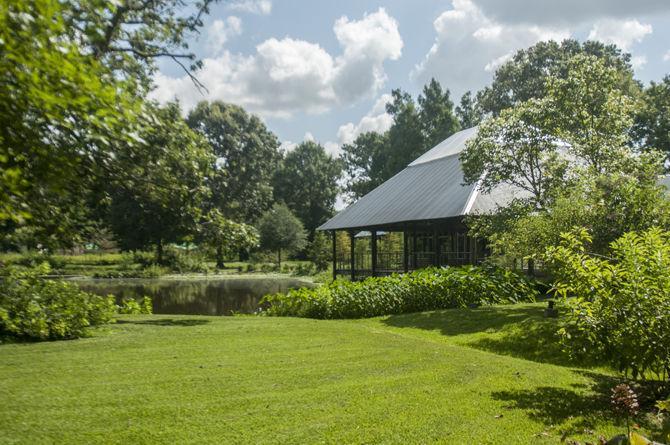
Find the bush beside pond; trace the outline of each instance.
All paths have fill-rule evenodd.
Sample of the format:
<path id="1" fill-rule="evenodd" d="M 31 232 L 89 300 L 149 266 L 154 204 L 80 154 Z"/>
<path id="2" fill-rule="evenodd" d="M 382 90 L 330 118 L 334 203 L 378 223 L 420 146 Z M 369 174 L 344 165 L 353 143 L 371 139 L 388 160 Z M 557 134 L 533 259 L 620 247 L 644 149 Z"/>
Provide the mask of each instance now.
<path id="1" fill-rule="evenodd" d="M 290 291 L 286 294 L 279 293 L 265 296 L 262 301 L 264 314 L 276 316 L 294 316 L 323 319 L 362 318 L 382 315 L 461 307 L 476 304 L 496 304 L 534 301 L 538 294 L 536 283 L 509 270 L 490 266 L 478 267 L 467 266 L 455 268 L 434 268 L 417 271 L 402 275 L 397 274 L 387 277 L 369 278 L 359 282 L 338 280 L 330 284 L 311 289 L 302 288 Z"/>
<path id="2" fill-rule="evenodd" d="M 42 340 L 76 338 L 86 335 L 87 328 L 112 322 L 115 313 L 151 313 L 151 300 L 146 298 L 139 302 L 134 300 L 124 300 L 120 306 L 116 305 L 114 296 L 100 296 L 80 290 L 76 284 L 60 280 L 50 280 L 42 277 L 50 272 L 46 263 L 33 269 L 6 268 L 0 280 L 0 337 L 10 337 Z"/>

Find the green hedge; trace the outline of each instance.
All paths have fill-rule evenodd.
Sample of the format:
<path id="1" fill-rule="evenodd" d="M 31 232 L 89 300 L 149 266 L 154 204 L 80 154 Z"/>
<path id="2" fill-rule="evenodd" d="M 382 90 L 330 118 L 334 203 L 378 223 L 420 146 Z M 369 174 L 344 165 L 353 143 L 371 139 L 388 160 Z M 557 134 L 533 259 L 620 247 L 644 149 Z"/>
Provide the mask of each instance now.
<path id="1" fill-rule="evenodd" d="M 304 288 L 292 290 L 286 294 L 280 293 L 265 296 L 262 301 L 263 313 L 274 316 L 294 316 L 323 319 L 362 318 L 390 314 L 406 313 L 449 308 L 464 307 L 474 304 L 492 304 L 534 301 L 538 294 L 535 283 L 509 270 L 490 266 L 482 267 L 435 268 L 426 269 L 405 274 L 379 278 L 371 278 L 358 282 L 338 280 L 330 284 L 311 289 Z"/>

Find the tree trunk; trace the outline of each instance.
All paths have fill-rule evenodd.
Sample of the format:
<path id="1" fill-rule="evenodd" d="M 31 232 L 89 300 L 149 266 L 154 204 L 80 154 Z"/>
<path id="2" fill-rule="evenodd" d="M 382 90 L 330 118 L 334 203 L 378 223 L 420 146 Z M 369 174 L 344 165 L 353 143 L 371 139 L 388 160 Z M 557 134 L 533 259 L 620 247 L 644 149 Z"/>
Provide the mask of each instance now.
<path id="1" fill-rule="evenodd" d="M 216 268 L 221 269 L 225 268 L 224 260 L 223 255 L 223 251 L 222 247 L 218 246 L 216 250 Z"/>
<path id="2" fill-rule="evenodd" d="M 157 242 L 156 251 L 156 255 L 157 263 L 162 265 L 163 261 L 163 246 L 162 239 L 159 238 Z"/>

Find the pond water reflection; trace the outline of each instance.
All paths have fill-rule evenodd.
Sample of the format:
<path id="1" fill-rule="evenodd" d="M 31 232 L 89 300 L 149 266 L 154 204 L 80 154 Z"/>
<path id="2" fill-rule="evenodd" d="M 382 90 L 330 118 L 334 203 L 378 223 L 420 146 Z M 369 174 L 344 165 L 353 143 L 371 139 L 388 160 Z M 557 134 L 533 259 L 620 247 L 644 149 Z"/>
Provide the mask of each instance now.
<path id="1" fill-rule="evenodd" d="M 84 290 L 102 295 L 113 294 L 120 300 L 127 297 L 140 298 L 146 295 L 152 297 L 153 311 L 157 314 L 218 315 L 231 315 L 235 313 L 253 313 L 258 309 L 260 299 L 265 295 L 270 293 L 285 292 L 293 288 L 314 286 L 314 284 L 296 278 L 282 277 L 251 277 L 247 278 L 192 279 L 97 279 L 77 280 L 77 284 Z"/>

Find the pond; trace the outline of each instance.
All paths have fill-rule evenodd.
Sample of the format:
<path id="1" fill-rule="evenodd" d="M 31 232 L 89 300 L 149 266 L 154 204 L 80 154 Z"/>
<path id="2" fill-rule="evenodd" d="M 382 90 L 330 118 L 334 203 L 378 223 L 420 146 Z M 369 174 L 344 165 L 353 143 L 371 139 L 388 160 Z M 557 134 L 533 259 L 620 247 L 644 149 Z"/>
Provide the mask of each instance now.
<path id="1" fill-rule="evenodd" d="M 313 283 L 291 277 L 240 277 L 242 278 L 196 279 L 83 279 L 75 280 L 81 289 L 101 295 L 113 294 L 119 300 L 129 297 L 139 299 L 146 295 L 152 298 L 153 312 L 157 314 L 214 315 L 231 315 L 237 313 L 254 313 L 259 307 L 260 298 L 269 293 L 286 292 L 291 288 L 314 287 Z"/>

